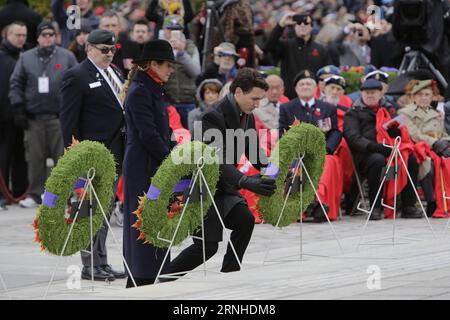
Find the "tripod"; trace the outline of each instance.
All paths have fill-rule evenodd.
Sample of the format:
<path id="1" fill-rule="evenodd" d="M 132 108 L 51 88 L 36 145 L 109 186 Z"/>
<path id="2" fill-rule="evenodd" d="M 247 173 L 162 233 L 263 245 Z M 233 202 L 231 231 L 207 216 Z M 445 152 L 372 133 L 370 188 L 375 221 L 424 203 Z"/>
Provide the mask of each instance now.
<path id="1" fill-rule="evenodd" d="M 214 22 L 218 28 L 219 32 L 224 40 L 224 32 L 222 24 L 221 26 L 219 15 L 214 1 L 210 1 L 206 1 L 206 8 L 207 12 L 205 25 L 201 39 L 203 40 L 203 45 L 202 58 L 203 56 L 202 65 L 202 70 L 204 71 L 206 67 L 207 58 L 209 53 L 211 50 L 210 46 L 211 28 Z M 214 19 L 214 21 L 211 20 Z"/>
<path id="2" fill-rule="evenodd" d="M 298 157 L 297 161 L 292 178 L 290 178 L 288 191 L 285 197 L 282 209 L 279 216 L 275 227 L 269 242 L 269 244 L 264 257 L 263 264 L 267 262 L 267 257 L 270 250 L 270 243 L 272 243 L 273 238 L 283 216 L 287 203 L 287 201 L 291 193 L 294 189 L 294 184 L 296 184 L 296 179 L 299 179 L 300 205 L 301 210 L 303 210 L 303 172 L 304 172 L 315 193 L 315 195 L 321 207 L 323 213 L 328 223 L 337 242 L 341 252 L 343 252 L 342 247 L 333 227 L 326 213 L 326 211 L 312 180 L 309 174 L 303 161 L 305 155 L 304 154 Z M 303 214 L 301 211 L 300 216 L 300 261 L 303 261 Z M 298 172 L 300 173 L 300 177 L 296 177 Z M 320 256 L 318 255 L 314 255 L 308 254 L 311 256 Z"/>
<path id="3" fill-rule="evenodd" d="M 389 161 L 386 166 L 386 170 L 381 182 L 369 212 L 358 204 L 358 208 L 359 210 L 368 214 L 366 221 L 362 230 L 357 249 L 358 250 L 361 244 L 362 239 L 373 211 L 378 198 L 381 193 L 381 191 L 391 169 L 391 165 L 394 161 L 394 202 L 393 206 L 384 203 L 383 198 L 381 201 L 381 206 L 393 210 L 393 224 L 392 237 L 379 239 L 368 241 L 369 242 L 377 242 L 381 240 L 392 239 L 392 245 L 395 246 L 395 239 L 414 240 L 420 240 L 416 239 L 396 236 L 396 219 L 397 197 L 398 178 L 399 168 L 399 158 L 401 163 L 407 174 L 409 183 L 411 183 L 417 199 L 420 204 L 422 212 L 429 226 L 433 236 L 436 236 L 427 215 L 410 174 L 406 163 L 400 151 L 401 137 L 395 137 L 394 146 L 388 145 L 383 140 L 383 145 L 392 149 Z"/>
<path id="4" fill-rule="evenodd" d="M 190 186 L 189 187 L 189 191 L 186 202 L 171 240 L 165 239 L 158 236 L 158 239 L 169 243 L 169 246 L 157 275 L 156 282 L 160 278 L 178 279 L 185 274 L 194 271 L 184 271 L 176 273 L 164 274 L 162 275 L 161 273 L 174 242 L 188 205 L 192 200 L 196 191 L 195 188 L 197 188 L 199 194 L 201 225 L 202 236 L 200 237 L 193 236 L 191 237 L 202 241 L 203 257 L 203 271 L 205 278 L 207 277 L 206 262 L 205 236 L 204 223 L 203 196 L 203 185 L 204 185 L 211 200 L 216 214 L 225 232 L 228 242 L 239 265 L 240 269 L 242 269 L 242 265 L 238 257 L 237 253 L 226 228 L 223 220 L 221 216 L 214 200 L 214 196 L 211 191 L 208 185 L 202 170 L 204 166 L 204 158 L 200 157 L 197 163 L 197 168 L 194 174 L 194 177 Z M 196 184 L 196 183 L 198 180 L 198 188 Z"/>
<path id="5" fill-rule="evenodd" d="M 95 176 L 95 170 L 92 166 L 88 172 L 86 181 L 83 189 L 84 189 L 74 218 L 59 257 L 62 257 L 66 248 L 78 217 L 80 209 L 87 194 L 89 191 L 89 208 L 90 230 L 90 241 L 91 263 L 91 279 L 92 287 L 91 285 L 92 292 L 94 289 L 94 273 L 93 240 L 94 236 L 93 229 L 93 215 L 95 214 L 95 210 L 93 210 L 93 195 L 99 207 L 105 221 L 117 247 L 119 253 L 125 266 L 128 273 L 135 287 L 137 286 L 130 270 L 121 250 L 121 247 L 114 234 L 112 230 L 111 226 L 103 208 L 93 184 L 93 180 Z M 48 285 L 44 295 L 44 299 L 46 299 L 51 285 L 53 281 L 58 267 L 59 267 L 60 262 L 59 260 L 55 267 Z"/>
<path id="6" fill-rule="evenodd" d="M 400 75 L 405 73 L 409 71 L 413 71 L 419 69 L 422 64 L 429 69 L 437 80 L 445 90 L 447 88 L 448 84 L 443 76 L 438 69 L 436 69 L 429 59 L 428 59 L 424 53 L 418 50 L 412 50 L 408 47 L 402 61 L 398 73 Z"/>

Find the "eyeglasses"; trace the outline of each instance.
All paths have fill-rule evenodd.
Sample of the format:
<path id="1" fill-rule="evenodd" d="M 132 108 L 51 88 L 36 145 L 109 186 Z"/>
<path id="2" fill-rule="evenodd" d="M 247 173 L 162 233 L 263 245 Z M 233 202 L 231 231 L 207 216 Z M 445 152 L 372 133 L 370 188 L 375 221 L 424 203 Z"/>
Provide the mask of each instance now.
<path id="1" fill-rule="evenodd" d="M 55 36 L 55 33 L 51 32 L 44 32 L 40 34 L 41 36 L 46 37 L 51 37 Z"/>
<path id="2" fill-rule="evenodd" d="M 103 54 L 107 54 L 111 51 L 112 55 L 113 53 L 114 55 L 117 50 L 117 48 L 115 47 L 106 47 L 100 48 L 96 46 L 93 45 L 93 47 L 100 51 Z"/>

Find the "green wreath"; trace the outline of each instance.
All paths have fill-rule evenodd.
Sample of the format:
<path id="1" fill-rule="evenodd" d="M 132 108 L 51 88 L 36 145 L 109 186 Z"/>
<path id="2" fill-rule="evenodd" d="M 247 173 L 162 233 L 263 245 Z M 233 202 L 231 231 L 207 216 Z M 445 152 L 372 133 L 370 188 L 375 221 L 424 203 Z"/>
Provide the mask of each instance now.
<path id="1" fill-rule="evenodd" d="M 104 145 L 98 142 L 84 141 L 70 147 L 59 160 L 45 184 L 44 204 L 40 205 L 33 225 L 35 232 L 35 241 L 41 243 L 41 249 L 56 255 L 60 255 L 69 232 L 72 221 L 65 218 L 67 201 L 71 197 L 75 182 L 79 181 L 79 177 L 86 176 L 91 167 L 95 168 L 95 175 L 93 182 L 98 197 L 104 210 L 108 209 L 112 197 L 113 185 L 116 175 L 114 157 Z M 77 218 L 63 255 L 69 256 L 87 248 L 90 242 L 90 221 L 89 217 Z M 93 218 L 93 232 L 96 233 L 102 227 L 104 218 L 98 205 Z M 46 196 L 50 196 L 51 200 L 45 200 Z"/>
<path id="2" fill-rule="evenodd" d="M 173 238 L 176 227 L 180 219 L 185 200 L 182 198 L 181 204 L 176 213 L 172 215 L 168 215 L 168 209 L 173 198 L 173 188 L 185 177 L 190 175 L 195 172 L 200 158 L 203 157 L 204 165 L 202 170 L 212 194 L 214 196 L 219 178 L 219 161 L 216 155 L 215 149 L 198 141 L 193 141 L 176 146 L 171 153 L 163 162 L 152 179 L 150 188 L 148 193 L 139 199 L 139 208 L 133 213 L 138 217 L 137 221 L 133 226 L 141 232 L 138 238 L 157 247 L 164 248 L 168 247 L 170 243 L 161 240 L 161 238 L 169 240 Z M 189 235 L 195 233 L 201 225 L 201 223 L 207 213 L 211 203 L 210 197 L 207 194 L 203 202 L 203 218 L 201 215 L 200 207 L 200 202 L 189 202 L 177 233 L 175 237 L 173 245 L 178 245 Z M 206 189 L 203 185 L 203 192 L 207 193 Z"/>
<path id="3" fill-rule="evenodd" d="M 310 124 L 303 123 L 292 126 L 288 132 L 281 138 L 273 151 L 269 160 L 273 168 L 276 168 L 277 174 L 276 184 L 277 188 L 276 193 L 270 197 L 262 196 L 259 201 L 259 206 L 265 222 L 276 226 L 280 214 L 285 200 L 285 180 L 292 162 L 304 153 L 303 162 L 316 188 L 322 174 L 325 161 L 326 149 L 325 135 L 320 129 Z M 283 227 L 297 221 L 300 213 L 304 211 L 315 198 L 315 194 L 308 179 L 304 173 L 303 180 L 305 181 L 303 191 L 303 207 L 300 207 L 300 191 L 289 196 L 279 227 Z"/>

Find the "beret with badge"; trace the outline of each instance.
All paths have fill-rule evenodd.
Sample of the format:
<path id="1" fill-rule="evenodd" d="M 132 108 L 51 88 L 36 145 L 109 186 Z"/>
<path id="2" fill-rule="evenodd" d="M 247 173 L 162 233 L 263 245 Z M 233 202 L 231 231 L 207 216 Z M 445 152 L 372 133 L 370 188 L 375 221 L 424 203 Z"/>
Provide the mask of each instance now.
<path id="1" fill-rule="evenodd" d="M 300 80 L 307 79 L 311 79 L 315 81 L 316 80 L 314 74 L 309 70 L 306 69 L 301 71 L 295 76 L 293 83 L 294 88 Z"/>
<path id="2" fill-rule="evenodd" d="M 335 75 L 339 76 L 341 75 L 341 71 L 340 70 L 337 66 L 331 65 L 327 65 L 318 70 L 316 74 L 317 79 L 321 79 L 319 78 L 323 75 Z"/>
<path id="3" fill-rule="evenodd" d="M 115 45 L 116 43 L 116 38 L 112 32 L 104 30 L 96 29 L 89 33 L 87 40 L 88 43 L 92 44 L 96 44 Z"/>

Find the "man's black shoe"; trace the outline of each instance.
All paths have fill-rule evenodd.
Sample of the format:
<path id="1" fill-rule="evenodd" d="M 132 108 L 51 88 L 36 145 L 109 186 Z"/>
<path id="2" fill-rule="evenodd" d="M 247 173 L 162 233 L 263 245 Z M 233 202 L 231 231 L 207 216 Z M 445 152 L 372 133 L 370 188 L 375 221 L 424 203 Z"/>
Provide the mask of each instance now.
<path id="1" fill-rule="evenodd" d="M 94 280 L 97 281 L 106 281 L 106 280 L 110 281 L 114 281 L 115 279 L 114 275 L 111 273 L 105 271 L 102 267 L 98 266 L 94 267 Z M 81 278 L 86 280 L 90 280 L 92 279 L 90 269 L 92 268 L 84 266 L 82 270 L 81 277 Z"/>
<path id="2" fill-rule="evenodd" d="M 379 208 L 375 207 L 373 210 L 371 215 L 370 216 L 370 220 L 382 220 L 383 216 L 383 209 L 378 207 Z"/>
<path id="3" fill-rule="evenodd" d="M 117 279 L 123 279 L 127 277 L 127 274 L 124 272 L 114 270 L 111 266 L 112 265 L 102 265 L 101 268 L 106 272 L 111 274 Z"/>
<path id="4" fill-rule="evenodd" d="M 426 211 L 427 217 L 432 217 L 432 216 L 435 211 L 437 207 L 437 206 L 436 202 L 429 202 L 431 203 L 427 203 L 427 207 Z"/>
<path id="5" fill-rule="evenodd" d="M 319 202 L 316 207 L 313 211 L 313 215 L 314 219 L 313 222 L 318 223 L 322 223 L 327 221 L 327 218 Z M 329 211 L 329 209 L 325 204 L 324 207 L 327 215 Z"/>
<path id="6" fill-rule="evenodd" d="M 422 218 L 423 214 L 422 213 L 419 209 L 414 206 L 405 206 L 407 207 L 403 207 L 401 211 L 401 218 L 412 219 L 418 219 Z"/>

